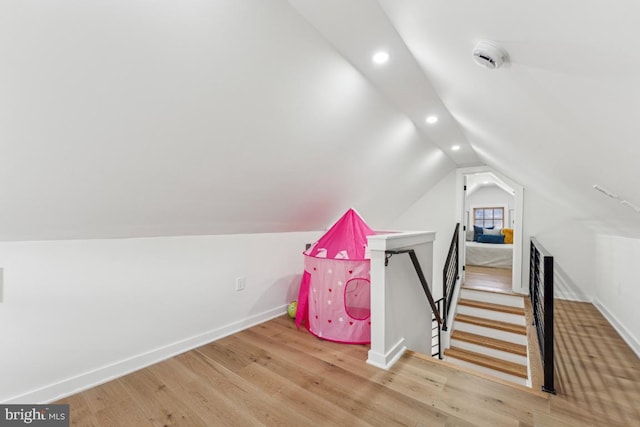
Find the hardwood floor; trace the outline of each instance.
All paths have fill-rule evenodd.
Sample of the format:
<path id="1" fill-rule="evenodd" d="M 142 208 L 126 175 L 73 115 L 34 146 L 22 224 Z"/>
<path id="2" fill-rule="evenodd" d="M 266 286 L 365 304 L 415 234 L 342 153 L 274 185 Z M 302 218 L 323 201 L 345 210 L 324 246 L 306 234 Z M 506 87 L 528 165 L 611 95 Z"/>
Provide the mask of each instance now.
<path id="1" fill-rule="evenodd" d="M 497 292 L 512 293 L 512 269 L 486 267 L 467 265 L 465 268 L 465 277 L 464 286 L 471 289 L 484 290 Z"/>
<path id="2" fill-rule="evenodd" d="M 568 408 L 589 408 L 590 412 L 597 413 L 606 419 L 628 425 L 640 425 L 640 361 L 632 351 L 592 304 L 565 301 L 555 299 L 556 365 L 556 380 L 559 395 L 564 396 L 563 400 L 551 400 L 553 410 L 568 410 Z"/>
<path id="3" fill-rule="evenodd" d="M 60 401 L 71 405 L 71 424 L 77 426 L 234 426 L 274 425 L 383 426 L 400 425 L 423 426 L 507 426 L 636 425 L 640 417 L 640 362 L 591 304 L 557 301 L 557 396 L 551 396 L 519 386 L 510 386 L 430 358 L 409 352 L 388 372 L 365 364 L 368 346 L 338 344 L 319 340 L 304 330 L 298 331 L 289 317 L 283 316 Z"/>

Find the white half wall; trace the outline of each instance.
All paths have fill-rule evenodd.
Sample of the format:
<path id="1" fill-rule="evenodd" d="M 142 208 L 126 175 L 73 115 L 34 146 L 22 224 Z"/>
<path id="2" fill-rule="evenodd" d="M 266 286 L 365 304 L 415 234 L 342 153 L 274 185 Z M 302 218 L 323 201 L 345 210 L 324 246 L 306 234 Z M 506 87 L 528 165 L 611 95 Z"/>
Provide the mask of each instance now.
<path id="1" fill-rule="evenodd" d="M 288 302 L 295 299 L 303 267 L 304 243 L 315 241 L 321 232 L 292 233 L 95 240 L 11 242 L 0 243 L 0 266 L 4 274 L 4 299 L 0 308 L 0 402 L 11 403 L 47 402 L 106 381 L 284 313 Z M 246 276 L 246 290 L 236 292 L 236 280 Z"/>
<path id="2" fill-rule="evenodd" d="M 636 239 L 605 235 L 598 235 L 596 239 L 597 243 L 596 258 L 596 274 L 595 297 L 594 303 L 638 356 L 640 356 L 640 288 L 637 284 L 637 263 L 640 258 L 640 239 Z"/>
<path id="3" fill-rule="evenodd" d="M 400 232 L 367 237 L 371 256 L 371 347 L 368 353 L 367 363 L 385 369 L 390 368 L 402 355 L 408 349 L 427 354 L 431 354 L 431 324 L 432 310 L 410 258 L 407 253 L 394 254 L 385 266 L 386 251 L 413 249 L 426 279 L 428 283 L 432 283 L 433 267 L 433 242 L 436 234 L 432 232 Z"/>
<path id="4" fill-rule="evenodd" d="M 456 222 L 455 207 L 455 199 L 456 171 L 452 170 L 391 224 L 389 228 L 401 230 L 433 230 L 438 237 L 433 243 L 433 278 L 432 289 L 435 299 L 442 298 L 442 273 L 455 227 Z"/>

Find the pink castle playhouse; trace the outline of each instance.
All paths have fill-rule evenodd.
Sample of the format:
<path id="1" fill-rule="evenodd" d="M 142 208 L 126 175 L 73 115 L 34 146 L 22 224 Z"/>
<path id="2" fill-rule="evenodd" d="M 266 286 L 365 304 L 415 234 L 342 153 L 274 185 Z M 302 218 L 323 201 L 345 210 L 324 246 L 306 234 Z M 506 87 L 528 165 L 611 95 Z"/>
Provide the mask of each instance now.
<path id="1" fill-rule="evenodd" d="M 296 317 L 296 323 L 298 328 L 303 322 L 311 333 L 320 338 L 337 342 L 357 344 L 369 344 L 371 339 L 370 310 L 370 258 L 367 246 L 367 236 L 375 234 L 354 209 L 349 209 L 320 239 L 304 252 L 305 258 L 305 269 L 300 287 Z"/>

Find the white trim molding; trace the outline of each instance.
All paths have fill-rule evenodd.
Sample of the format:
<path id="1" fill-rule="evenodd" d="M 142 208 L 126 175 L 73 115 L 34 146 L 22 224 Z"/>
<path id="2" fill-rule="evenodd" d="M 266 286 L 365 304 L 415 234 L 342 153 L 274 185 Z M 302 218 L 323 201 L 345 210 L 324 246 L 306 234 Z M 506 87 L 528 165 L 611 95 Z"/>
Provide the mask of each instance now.
<path id="1" fill-rule="evenodd" d="M 640 341 L 630 333 L 628 329 L 612 314 L 602 302 L 595 298 L 593 302 L 595 306 L 600 312 L 609 322 L 618 333 L 629 346 L 636 355 L 640 358 Z"/>
<path id="2" fill-rule="evenodd" d="M 136 371 L 201 346 L 282 315 L 287 312 L 287 304 L 249 317 L 242 320 L 221 327 L 136 356 L 87 372 L 5 400 L 4 404 L 49 403 L 80 392 Z"/>
<path id="3" fill-rule="evenodd" d="M 517 293 L 528 294 L 528 278 L 524 279 L 522 274 L 523 270 L 523 261 L 525 253 L 523 239 L 523 220 L 524 198 L 524 190 L 523 186 L 504 175 L 487 166 L 479 166 L 475 167 L 457 168 L 456 173 L 456 221 L 465 224 L 465 208 L 466 200 L 464 189 L 467 175 L 487 172 L 491 173 L 509 187 L 514 190 L 514 218 L 512 218 L 514 231 L 514 244 L 512 276 L 512 290 Z M 466 242 L 464 233 L 460 233 L 460 246 L 461 250 L 460 257 L 460 267 L 459 275 L 464 279 L 464 272 L 462 271 L 465 261 L 465 252 L 464 250 Z"/>
<path id="4" fill-rule="evenodd" d="M 400 359 L 407 349 L 404 338 L 402 338 L 384 354 L 371 350 L 369 350 L 368 354 L 368 358 L 366 363 L 379 368 L 386 370 L 390 368 Z"/>

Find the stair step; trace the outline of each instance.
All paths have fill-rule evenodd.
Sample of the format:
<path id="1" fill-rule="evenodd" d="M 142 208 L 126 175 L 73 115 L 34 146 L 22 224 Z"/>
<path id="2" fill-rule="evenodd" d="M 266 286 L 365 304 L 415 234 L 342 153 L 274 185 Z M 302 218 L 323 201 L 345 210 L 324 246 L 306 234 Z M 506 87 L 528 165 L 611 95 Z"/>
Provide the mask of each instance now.
<path id="1" fill-rule="evenodd" d="M 494 311 L 489 309 L 481 308 L 469 305 L 457 305 L 457 314 L 480 317 L 510 323 L 517 325 L 526 325 L 526 320 L 524 315 L 520 314 L 515 314 L 499 311 Z"/>
<path id="2" fill-rule="evenodd" d="M 460 297 L 464 299 L 468 299 L 487 302 L 497 304 L 524 308 L 524 298 L 522 295 L 491 292 L 484 291 L 462 287 Z"/>
<path id="3" fill-rule="evenodd" d="M 455 322 L 463 322 L 480 326 L 499 330 L 512 333 L 526 336 L 526 326 L 500 321 L 494 320 L 473 316 L 461 314 L 457 314 L 455 317 Z"/>
<path id="4" fill-rule="evenodd" d="M 461 298 L 457 304 L 471 307 L 483 309 L 505 313 L 511 314 L 520 315 L 524 316 L 524 308 L 505 305 L 463 298 Z"/>
<path id="5" fill-rule="evenodd" d="M 502 360 L 497 358 L 484 355 L 470 351 L 461 349 L 455 347 L 451 347 L 445 350 L 445 356 L 461 360 L 511 375 L 521 378 L 526 379 L 528 378 L 527 367 L 523 365 Z"/>
<path id="6" fill-rule="evenodd" d="M 451 336 L 452 341 L 455 339 L 502 351 L 522 356 L 527 356 L 527 350 L 526 346 L 502 340 L 471 333 L 458 330 L 454 330 Z"/>

